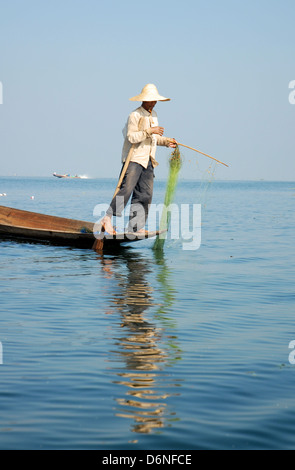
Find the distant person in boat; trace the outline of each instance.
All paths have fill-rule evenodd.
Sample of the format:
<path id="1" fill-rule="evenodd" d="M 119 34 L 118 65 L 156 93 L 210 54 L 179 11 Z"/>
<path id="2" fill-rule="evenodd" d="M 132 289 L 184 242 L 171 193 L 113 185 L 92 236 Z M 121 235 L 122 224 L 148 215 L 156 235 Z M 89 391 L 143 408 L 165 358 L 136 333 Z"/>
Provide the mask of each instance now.
<path id="1" fill-rule="evenodd" d="M 123 166 L 130 152 L 132 152 L 132 156 L 125 176 L 117 196 L 113 199 L 105 217 L 101 221 L 102 229 L 112 235 L 116 234 L 111 220 L 114 215 L 120 217 L 130 198 L 132 195 L 128 232 L 144 233 L 144 229 L 148 215 L 153 196 L 154 170 L 158 163 L 156 160 L 156 149 L 157 145 L 175 148 L 177 144 L 176 140 L 164 137 L 164 128 L 159 126 L 157 113 L 153 110 L 158 101 L 169 101 L 171 100 L 160 95 L 155 85 L 149 84 L 143 88 L 141 94 L 130 99 L 130 101 L 137 101 L 142 102 L 142 105 L 130 114 L 126 125 L 123 131 L 124 141 L 122 155 Z"/>

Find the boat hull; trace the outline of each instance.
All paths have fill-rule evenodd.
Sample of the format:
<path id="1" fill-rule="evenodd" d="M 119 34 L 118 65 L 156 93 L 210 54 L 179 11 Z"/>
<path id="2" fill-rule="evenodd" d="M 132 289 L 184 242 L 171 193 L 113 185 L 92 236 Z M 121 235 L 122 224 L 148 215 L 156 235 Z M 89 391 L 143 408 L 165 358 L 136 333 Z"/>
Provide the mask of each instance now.
<path id="1" fill-rule="evenodd" d="M 41 214 L 0 206 L 0 238 L 32 242 L 43 243 L 62 246 L 70 246 L 85 249 L 92 249 L 96 238 L 93 233 L 95 223 L 58 217 Z M 101 240 L 100 247 L 102 251 L 116 249 L 127 244 L 154 237 L 162 232 L 149 232 L 139 236 L 128 233 L 120 233 L 115 236 L 100 234 L 99 239 Z"/>

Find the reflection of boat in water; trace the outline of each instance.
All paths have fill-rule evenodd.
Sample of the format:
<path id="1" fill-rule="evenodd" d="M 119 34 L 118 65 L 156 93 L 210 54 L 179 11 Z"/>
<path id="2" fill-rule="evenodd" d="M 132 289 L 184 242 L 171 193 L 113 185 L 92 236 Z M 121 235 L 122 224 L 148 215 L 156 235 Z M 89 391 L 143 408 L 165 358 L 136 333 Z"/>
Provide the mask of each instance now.
<path id="1" fill-rule="evenodd" d="M 82 179 L 82 177 L 77 175 L 73 176 L 69 174 L 57 174 L 56 172 L 52 174 L 54 175 L 53 176 L 60 179 Z"/>
<path id="2" fill-rule="evenodd" d="M 170 307 L 165 292 L 163 302 L 156 304 L 154 298 L 154 289 L 147 280 L 147 274 L 154 268 L 149 268 L 149 261 L 134 253 L 127 253 L 115 258 L 102 258 L 102 266 L 108 278 L 112 277 L 116 280 L 118 287 L 117 292 L 112 294 L 108 313 L 120 314 L 120 325 L 114 336 L 116 348 L 112 352 L 111 362 L 115 362 L 113 383 L 121 387 L 121 397 L 116 399 L 117 405 L 115 413 L 118 417 L 132 420 L 131 431 L 140 434 L 147 434 L 168 426 L 177 419 L 176 414 L 169 404 L 169 398 L 180 394 L 180 383 L 171 377 L 165 369 L 181 358 L 181 352 L 174 332 L 169 334 L 170 327 L 174 330 L 175 325 L 168 321 L 165 307 Z M 156 306 L 155 323 L 148 318 L 148 311 Z M 161 283 L 159 291 L 166 289 L 167 285 Z M 163 266 L 157 263 L 162 274 Z M 167 270 L 163 276 L 167 282 Z M 122 271 L 122 264 L 127 268 Z"/>

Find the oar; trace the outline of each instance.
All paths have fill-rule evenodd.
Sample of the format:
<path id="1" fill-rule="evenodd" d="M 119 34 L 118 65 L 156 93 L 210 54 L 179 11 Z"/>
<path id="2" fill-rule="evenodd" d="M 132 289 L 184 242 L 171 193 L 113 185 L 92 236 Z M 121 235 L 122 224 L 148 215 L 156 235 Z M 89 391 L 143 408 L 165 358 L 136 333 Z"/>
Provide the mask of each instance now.
<path id="1" fill-rule="evenodd" d="M 129 166 L 131 160 L 133 155 L 136 144 L 133 144 L 128 154 L 118 182 L 114 195 L 112 200 L 116 197 L 121 188 L 121 186 Z M 93 250 L 98 251 L 102 251 L 103 247 L 103 241 L 100 237 L 100 239 L 96 239 L 93 246 Z M 143 130 L 142 128 L 145 122 L 145 118 L 141 117 L 138 124 L 138 129 Z M 100 232 L 102 228 L 101 224 L 97 227 L 97 231 Z"/>
<path id="2" fill-rule="evenodd" d="M 196 149 L 180 143 L 178 141 L 177 143 L 178 145 L 189 149 L 201 154 L 227 167 L 229 167 L 230 166 L 224 163 L 225 162 L 220 161 L 215 158 L 200 151 Z"/>
<path id="3" fill-rule="evenodd" d="M 126 159 L 125 163 L 120 176 L 114 195 L 112 200 L 116 197 L 120 189 L 128 168 L 134 151 L 135 145 L 136 144 L 133 144 Z M 93 246 L 93 250 L 98 251 L 102 251 L 103 247 L 103 240 L 101 239 L 96 239 Z M 100 224 L 95 228 L 97 228 L 97 232 L 101 232 L 102 228 L 102 224 Z"/>
<path id="4" fill-rule="evenodd" d="M 136 144 L 133 144 L 129 152 L 120 176 L 116 189 L 112 200 L 116 197 L 121 188 L 121 186 L 129 166 L 131 160 L 133 155 Z M 102 251 L 103 247 L 103 240 L 101 239 L 96 239 L 93 246 L 93 250 L 98 251 Z M 101 232 L 102 227 L 101 223 L 97 228 L 97 232 Z M 140 118 L 139 124 L 139 128 L 143 122 L 143 118 Z"/>
<path id="5" fill-rule="evenodd" d="M 126 159 L 122 172 L 119 179 L 118 184 L 115 191 L 113 198 L 114 199 L 118 193 L 121 188 L 121 186 L 125 176 L 131 160 L 136 144 L 133 144 Z M 143 117 L 142 116 L 139 120 L 138 127 L 139 130 L 143 130 L 143 127 L 145 122 L 145 118 Z"/>
<path id="6" fill-rule="evenodd" d="M 124 166 L 119 179 L 118 184 L 115 191 L 113 198 L 114 199 L 117 195 L 121 188 L 122 183 L 126 174 L 128 168 L 132 157 L 134 152 L 135 144 L 133 144 L 126 159 Z"/>

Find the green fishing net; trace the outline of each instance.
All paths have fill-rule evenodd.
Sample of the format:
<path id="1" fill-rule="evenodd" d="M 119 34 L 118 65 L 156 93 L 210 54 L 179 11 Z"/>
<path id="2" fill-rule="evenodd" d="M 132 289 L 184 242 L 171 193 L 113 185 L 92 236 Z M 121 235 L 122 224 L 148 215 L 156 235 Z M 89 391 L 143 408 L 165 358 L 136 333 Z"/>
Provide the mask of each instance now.
<path id="1" fill-rule="evenodd" d="M 171 155 L 169 162 L 169 172 L 164 203 L 164 207 L 160 223 L 160 232 L 167 231 L 169 230 L 171 219 L 171 213 L 168 209 L 173 202 L 178 180 L 180 170 L 181 170 L 183 160 L 182 159 L 178 145 Z M 155 250 L 163 250 L 166 238 L 166 234 L 161 233 L 163 235 L 158 236 L 155 241 L 153 248 Z"/>
<path id="2" fill-rule="evenodd" d="M 166 189 L 163 212 L 161 217 L 160 226 L 161 234 L 156 239 L 153 248 L 154 250 L 163 251 L 171 221 L 171 209 L 175 194 L 179 178 L 180 171 L 184 164 L 184 159 L 179 150 L 178 145 L 172 153 L 169 160 L 169 174 Z M 195 204 L 200 204 L 202 207 L 202 216 L 206 209 L 208 200 L 209 190 L 215 180 L 216 162 L 211 162 L 209 166 L 205 159 L 201 158 L 200 160 L 195 156 L 193 155 L 190 160 L 186 160 L 186 166 L 190 168 L 190 174 L 196 176 L 191 182 L 191 201 Z"/>

